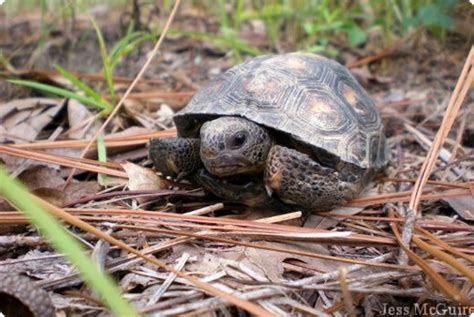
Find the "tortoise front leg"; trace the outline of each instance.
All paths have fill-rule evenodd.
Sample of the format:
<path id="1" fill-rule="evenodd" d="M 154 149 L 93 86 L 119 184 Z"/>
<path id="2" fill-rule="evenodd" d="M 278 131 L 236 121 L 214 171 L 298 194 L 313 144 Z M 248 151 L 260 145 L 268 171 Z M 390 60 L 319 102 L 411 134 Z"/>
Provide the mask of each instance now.
<path id="1" fill-rule="evenodd" d="M 261 179 L 253 178 L 250 177 L 245 179 L 245 181 L 237 183 L 233 183 L 231 178 L 219 178 L 209 173 L 206 169 L 202 168 L 191 176 L 192 180 L 199 185 L 205 190 L 219 197 L 232 202 L 246 205 L 252 207 L 266 208 L 283 212 L 287 212 L 293 209 L 277 199 L 269 197 L 267 193 L 264 185 Z"/>
<path id="2" fill-rule="evenodd" d="M 203 166 L 199 155 L 200 139 L 196 138 L 185 138 L 169 137 L 167 138 L 154 138 L 150 140 L 149 153 L 149 157 L 153 162 L 155 167 L 166 176 L 174 177 L 178 179 L 178 180 L 194 172 Z"/>
<path id="3" fill-rule="evenodd" d="M 352 198 L 359 192 L 362 184 L 357 182 L 353 183 L 343 181 L 340 174 L 336 170 L 322 166 L 307 155 L 292 149 L 277 145 L 270 150 L 267 160 L 267 164 L 264 175 L 264 181 L 270 196 L 274 191 L 281 200 L 289 204 L 294 204 L 314 211 L 327 210 Z M 358 179 L 363 182 L 365 178 L 361 177 Z"/>

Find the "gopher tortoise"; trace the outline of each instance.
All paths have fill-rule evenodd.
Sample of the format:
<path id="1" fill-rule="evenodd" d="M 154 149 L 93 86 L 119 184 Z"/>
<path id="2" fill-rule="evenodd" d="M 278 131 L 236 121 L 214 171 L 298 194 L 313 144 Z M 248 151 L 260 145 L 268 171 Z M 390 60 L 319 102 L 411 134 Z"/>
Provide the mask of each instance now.
<path id="1" fill-rule="evenodd" d="M 260 56 L 233 67 L 213 80 L 197 92 L 186 107 L 176 114 L 174 119 L 179 137 L 151 139 L 149 155 L 157 169 L 167 176 L 189 179 L 219 197 L 250 206 L 265 206 L 273 208 L 291 207 L 314 211 L 328 210 L 353 198 L 367 185 L 375 173 L 385 165 L 387 157 L 383 125 L 376 107 L 365 91 L 346 68 L 337 62 L 314 54 L 292 53 L 280 55 Z"/>

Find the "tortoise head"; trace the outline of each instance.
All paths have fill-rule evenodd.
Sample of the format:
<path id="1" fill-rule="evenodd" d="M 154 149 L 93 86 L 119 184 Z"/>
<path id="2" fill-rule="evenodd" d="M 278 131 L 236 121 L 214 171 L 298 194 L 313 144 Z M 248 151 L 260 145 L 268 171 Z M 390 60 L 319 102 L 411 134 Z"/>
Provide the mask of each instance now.
<path id="1" fill-rule="evenodd" d="M 258 173 L 263 172 L 268 153 L 273 144 L 273 140 L 268 131 L 264 128 L 253 122 L 243 118 L 235 117 L 222 117 L 207 122 L 201 127 L 200 134 L 201 141 L 200 150 L 200 157 L 206 169 L 213 175 L 220 177 L 246 173 Z"/>

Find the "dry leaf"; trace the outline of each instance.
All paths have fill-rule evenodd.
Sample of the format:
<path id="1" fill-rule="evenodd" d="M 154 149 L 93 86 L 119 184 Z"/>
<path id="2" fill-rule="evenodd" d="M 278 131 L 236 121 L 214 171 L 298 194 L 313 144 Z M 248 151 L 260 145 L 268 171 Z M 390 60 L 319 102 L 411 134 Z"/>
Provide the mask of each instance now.
<path id="1" fill-rule="evenodd" d="M 1 212 L 2 211 L 10 211 L 15 209 L 6 199 L 0 198 L 0 214 Z M 0 234 L 2 234 L 1 231 L 0 229 Z"/>
<path id="2" fill-rule="evenodd" d="M 68 109 L 68 120 L 70 128 L 68 132 L 68 136 L 72 139 L 88 139 L 92 138 L 95 134 L 97 127 L 93 118 L 94 116 L 90 110 L 85 106 L 76 100 L 70 99 L 68 102 L 67 111 Z"/>
<path id="3" fill-rule="evenodd" d="M 364 65 L 364 66 L 353 68 L 350 70 L 356 79 L 364 85 L 366 86 L 372 83 L 387 84 L 391 82 L 393 78 L 387 77 L 374 75 L 370 70 L 367 65 Z"/>
<path id="4" fill-rule="evenodd" d="M 28 164 L 28 168 L 30 168 L 36 166 L 48 166 L 47 164 L 42 162 L 31 160 L 15 157 L 7 154 L 1 153 L 0 154 L 0 162 L 7 170 L 12 172 L 24 167 L 25 165 L 23 164 Z"/>
<path id="5" fill-rule="evenodd" d="M 128 162 L 122 165 L 129 178 L 128 185 L 129 190 L 145 190 L 166 189 L 168 186 L 165 180 L 161 179 L 152 169 L 142 167 L 132 163 Z M 143 203 L 152 199 L 148 197 L 138 197 L 138 202 Z"/>
<path id="6" fill-rule="evenodd" d="M 173 254 L 168 259 L 168 261 L 176 261 L 185 252 L 191 255 L 191 261 L 189 261 L 186 266 L 188 271 L 198 272 L 211 275 L 223 268 L 234 263 L 242 258 L 244 247 L 237 246 L 227 249 L 220 249 L 218 253 L 210 251 L 205 252 L 203 249 L 197 248 L 190 245 L 177 245 L 173 247 Z M 194 258 L 198 261 L 192 261 Z"/>
<path id="7" fill-rule="evenodd" d="M 323 229 L 327 229 L 335 227 L 343 218 L 335 218 L 323 216 L 319 216 L 319 215 L 315 213 L 310 215 L 306 221 L 303 227 Z M 331 210 L 331 213 L 339 215 L 354 215 L 358 213 L 364 209 L 363 207 L 355 207 L 343 206 L 338 208 Z"/>
<path id="8" fill-rule="evenodd" d="M 44 98 L 27 98 L 14 100 L 0 105 L 0 123 L 3 127 L 4 132 L 0 136 L 0 143 L 5 143 L 9 142 L 18 143 L 22 143 L 35 140 L 44 127 L 48 125 L 61 108 L 64 102 L 60 99 Z"/>
<path id="9" fill-rule="evenodd" d="M 41 198 L 56 206 L 62 207 L 69 199 L 64 193 L 63 191 L 59 189 L 49 188 L 40 188 L 33 190 L 32 193 Z"/>
<path id="10" fill-rule="evenodd" d="M 80 182 L 70 183 L 64 191 L 62 184 L 54 188 L 48 188 L 44 187 L 33 189 L 33 193 L 38 196 L 57 206 L 64 206 L 68 205 L 76 200 L 86 197 L 95 195 L 99 192 L 101 188 L 97 182 L 93 181 L 87 182 Z"/>
<path id="11" fill-rule="evenodd" d="M 174 113 L 173 109 L 169 106 L 165 104 L 162 104 L 156 114 L 156 121 L 160 127 L 167 127 L 172 125 Z"/>
<path id="12" fill-rule="evenodd" d="M 30 190 L 34 190 L 40 188 L 56 188 L 62 186 L 65 182 L 61 176 L 58 170 L 43 166 L 37 166 L 30 168 L 27 172 L 23 172 L 19 177 L 19 178 Z"/>
<path id="13" fill-rule="evenodd" d="M 96 194 L 100 191 L 101 187 L 96 181 L 83 181 L 79 182 L 73 182 L 69 184 L 66 188 L 64 192 L 65 197 L 67 197 L 68 202 L 70 202 L 78 199 Z"/>
<path id="14" fill-rule="evenodd" d="M 121 289 L 125 291 L 129 291 L 139 286 L 144 288 L 148 286 L 152 285 L 156 283 L 156 279 L 151 277 L 145 276 L 140 274 L 132 273 L 128 273 L 121 279 L 119 284 Z"/>
<path id="15" fill-rule="evenodd" d="M 458 214 L 460 216 L 464 219 L 467 220 L 474 221 L 474 198 L 471 196 L 462 196 L 458 197 L 451 197 L 443 198 L 443 200 L 447 202 Z"/>
<path id="16" fill-rule="evenodd" d="M 48 251 L 44 252 L 33 250 L 15 259 L 8 259 L 1 262 L 0 272 L 5 272 L 26 273 L 28 276 L 37 278 L 41 280 L 48 280 L 62 277 L 71 271 L 71 267 L 67 260 L 60 256 L 56 257 L 53 256 L 58 254 Z"/>
<path id="17" fill-rule="evenodd" d="M 283 262 L 288 259 L 295 259 L 308 264 L 321 271 L 329 271 L 334 269 L 334 264 L 329 261 L 314 258 L 306 256 L 302 256 L 280 252 L 251 248 L 246 248 L 245 253 L 246 257 L 261 270 L 262 270 L 271 282 L 282 282 L 282 279 L 284 271 Z M 262 242 L 258 244 L 274 247 L 304 251 L 306 252 L 311 251 L 322 254 L 329 254 L 326 248 L 320 245 L 314 244 L 310 247 L 308 244 L 286 243 L 288 244 L 272 242 Z"/>

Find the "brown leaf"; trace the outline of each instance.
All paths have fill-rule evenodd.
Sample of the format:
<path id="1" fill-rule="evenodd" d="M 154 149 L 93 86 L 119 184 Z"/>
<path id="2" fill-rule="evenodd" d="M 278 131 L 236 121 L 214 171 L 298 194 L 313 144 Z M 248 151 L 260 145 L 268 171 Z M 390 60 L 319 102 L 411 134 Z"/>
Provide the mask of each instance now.
<path id="1" fill-rule="evenodd" d="M 460 196 L 458 197 L 451 197 L 443 198 L 443 200 L 447 202 L 458 214 L 460 216 L 464 219 L 474 221 L 474 198 L 471 196 Z"/>
<path id="2" fill-rule="evenodd" d="M 66 198 L 67 197 L 67 201 L 71 201 L 79 199 L 83 197 L 90 196 L 95 194 L 100 191 L 101 188 L 99 184 L 95 181 L 83 181 L 79 182 L 73 182 L 69 184 L 64 192 Z"/>
<path id="3" fill-rule="evenodd" d="M 62 206 L 66 203 L 67 199 L 67 197 L 63 191 L 59 189 L 49 188 L 38 188 L 32 191 L 36 196 L 37 196 L 43 199 L 56 206 Z"/>
<path id="4" fill-rule="evenodd" d="M 48 167 L 42 166 L 35 166 L 27 171 L 22 173 L 19 178 L 30 190 L 34 190 L 40 188 L 56 188 L 63 185 L 65 183 L 64 179 L 60 176 L 59 171 Z"/>
<path id="5" fill-rule="evenodd" d="M 91 111 L 85 106 L 79 102 L 72 99 L 68 101 L 67 112 L 68 110 L 68 120 L 70 128 L 68 132 L 68 136 L 72 139 L 89 139 L 93 137 L 97 129 L 96 128 L 95 120 L 93 119 L 93 115 Z"/>
<path id="6" fill-rule="evenodd" d="M 0 198 L 0 212 L 3 211 L 10 211 L 15 209 L 6 199 Z M 1 235 L 1 230 L 0 233 Z"/>
<path id="7" fill-rule="evenodd" d="M 14 142 L 15 143 L 22 143 L 35 140 L 44 127 L 51 122 L 51 121 L 61 108 L 63 104 L 62 99 L 42 98 L 28 98 L 24 99 L 19 99 L 0 105 L 0 121 L 5 131 L 0 136 L 0 143 Z"/>
<path id="8" fill-rule="evenodd" d="M 132 163 L 128 162 L 122 165 L 129 178 L 128 185 L 129 190 L 142 190 L 165 189 L 168 187 L 166 182 L 158 176 L 156 174 L 152 169 L 142 167 Z M 151 199 L 147 197 L 138 197 L 138 202 L 143 203 Z"/>
<path id="9" fill-rule="evenodd" d="M 370 83 L 389 84 L 392 80 L 392 78 L 388 77 L 374 75 L 370 70 L 367 65 L 365 65 L 360 67 L 351 69 L 351 72 L 357 80 L 366 86 Z"/>
<path id="10" fill-rule="evenodd" d="M 145 128 L 134 126 L 131 127 L 126 129 L 119 132 L 114 133 L 110 134 L 107 135 L 107 138 L 124 138 L 132 136 L 140 136 L 138 135 L 149 133 L 154 131 L 154 130 L 147 129 Z"/>
<path id="11" fill-rule="evenodd" d="M 302 256 L 267 250 L 250 248 L 245 248 L 245 254 L 250 261 L 263 271 L 270 281 L 275 282 L 281 282 L 284 271 L 283 262 L 288 259 L 296 259 L 322 271 L 328 271 L 334 269 L 334 264 L 328 261 L 305 256 Z M 308 253 L 308 244 L 299 245 L 298 243 L 285 244 L 273 242 L 261 242 L 262 245 L 288 249 L 290 246 L 291 249 L 302 250 Z M 328 254 L 327 248 L 315 244 L 309 248 L 316 253 Z"/>
<path id="12" fill-rule="evenodd" d="M 325 216 L 321 216 L 315 213 L 310 215 L 306 221 L 303 227 L 312 228 L 325 229 L 332 228 L 338 224 L 342 219 L 340 218 L 333 218 Z M 342 206 L 331 211 L 331 213 L 341 215 L 354 215 L 358 213 L 364 209 L 363 207 L 356 207 Z"/>
<path id="13" fill-rule="evenodd" d="M 146 287 L 152 285 L 156 283 L 156 279 L 151 277 L 144 276 L 140 274 L 132 273 L 128 273 L 121 279 L 119 284 L 120 284 L 121 289 L 125 291 L 129 291 L 137 287 L 138 286 L 142 287 Z"/>

